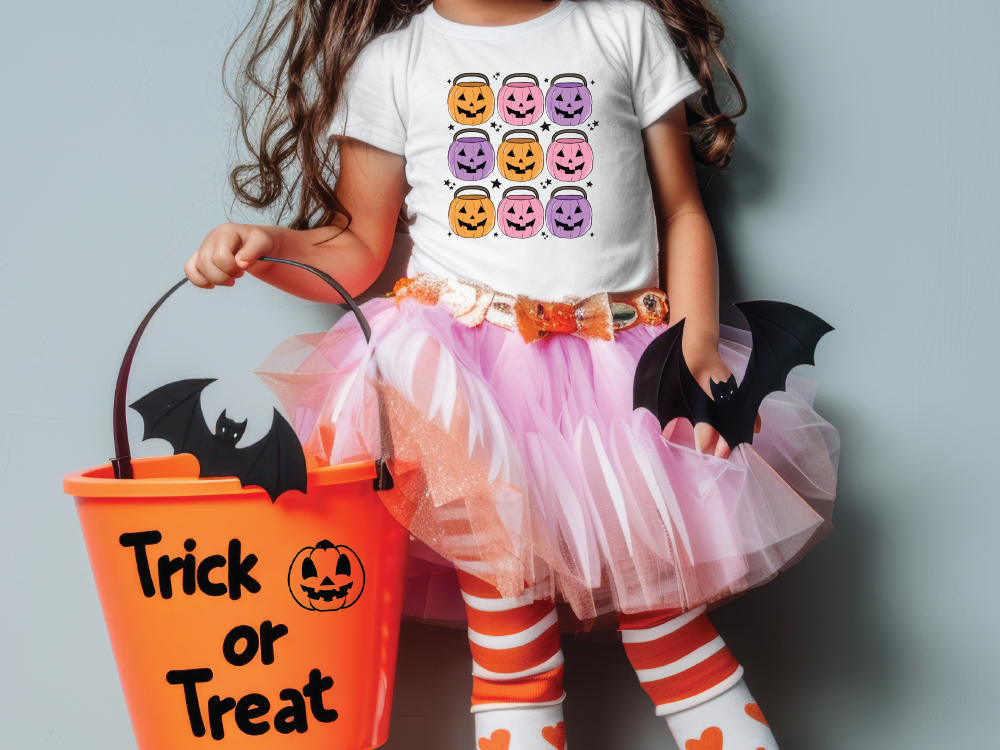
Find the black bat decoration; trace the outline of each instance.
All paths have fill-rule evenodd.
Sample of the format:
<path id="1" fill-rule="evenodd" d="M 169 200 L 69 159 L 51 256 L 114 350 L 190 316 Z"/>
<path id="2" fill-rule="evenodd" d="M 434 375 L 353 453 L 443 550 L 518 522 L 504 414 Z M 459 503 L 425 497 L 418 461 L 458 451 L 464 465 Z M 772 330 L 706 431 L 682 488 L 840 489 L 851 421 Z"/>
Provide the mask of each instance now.
<path id="1" fill-rule="evenodd" d="M 641 355 L 634 375 L 633 408 L 645 407 L 657 417 L 662 429 L 674 418 L 684 417 L 694 425 L 703 421 L 716 429 L 731 449 L 742 443 L 753 443 L 754 425 L 760 404 L 769 393 L 785 389 L 786 378 L 791 369 L 800 364 L 814 364 L 813 357 L 818 340 L 834 329 L 814 314 L 791 304 L 771 301 L 754 301 L 735 304 L 751 326 L 752 349 L 744 378 L 738 387 L 734 375 L 723 383 L 711 383 L 712 398 L 707 395 L 690 372 L 682 353 L 683 319 L 656 338 Z"/>
<path id="2" fill-rule="evenodd" d="M 235 447 L 246 429 L 246 419 L 241 424 L 227 417 L 225 409 L 219 417 L 214 435 L 208 428 L 200 403 L 201 392 L 215 379 L 187 379 L 165 385 L 140 398 L 131 405 L 142 417 L 144 426 L 143 439 L 160 438 L 169 441 L 175 453 L 190 453 L 199 460 L 201 477 L 236 477 L 243 486 L 254 485 L 266 490 L 273 503 L 284 492 L 292 489 L 307 492 L 307 469 L 302 446 L 290 424 L 275 409 L 271 428 L 266 436 L 252 445 L 244 448 Z"/>

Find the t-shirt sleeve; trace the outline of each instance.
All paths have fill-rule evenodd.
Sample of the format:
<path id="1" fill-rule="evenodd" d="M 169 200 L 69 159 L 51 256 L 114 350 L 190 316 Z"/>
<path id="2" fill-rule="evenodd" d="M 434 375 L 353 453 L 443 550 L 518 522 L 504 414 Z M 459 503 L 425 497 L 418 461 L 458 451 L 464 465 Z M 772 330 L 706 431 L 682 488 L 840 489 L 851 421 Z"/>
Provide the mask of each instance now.
<path id="1" fill-rule="evenodd" d="M 647 127 L 686 97 L 701 90 L 701 86 L 694 77 L 670 38 L 668 30 L 659 15 L 647 6 L 641 5 L 640 12 L 630 13 L 629 26 L 632 95 L 634 110 L 641 128 Z"/>
<path id="2" fill-rule="evenodd" d="M 344 90 L 328 132 L 330 137 L 347 136 L 395 154 L 403 155 L 406 138 L 405 97 L 405 84 L 402 78 L 402 67 L 393 63 L 393 56 L 382 39 L 377 39 L 364 49 L 348 74 Z"/>

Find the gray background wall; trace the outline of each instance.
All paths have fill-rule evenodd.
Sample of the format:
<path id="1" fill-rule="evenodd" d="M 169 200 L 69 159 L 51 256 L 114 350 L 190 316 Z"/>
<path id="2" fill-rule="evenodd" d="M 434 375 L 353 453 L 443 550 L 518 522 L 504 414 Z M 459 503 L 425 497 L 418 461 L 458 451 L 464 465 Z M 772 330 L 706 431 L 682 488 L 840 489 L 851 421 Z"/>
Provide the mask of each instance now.
<path id="1" fill-rule="evenodd" d="M 819 407 L 843 432 L 841 487 L 833 535 L 794 570 L 714 614 L 715 622 L 747 669 L 747 678 L 784 748 L 817 750 L 992 747 L 1000 727 L 1000 650 L 997 646 L 998 494 L 994 478 L 998 325 L 998 170 L 1000 5 L 990 0 L 838 0 L 728 0 L 735 66 L 751 101 L 734 167 L 712 179 L 705 192 L 720 239 L 726 299 L 773 297 L 807 305 L 838 327 L 819 349 Z M 117 361 L 137 320 L 155 297 L 181 275 L 182 263 L 207 231 L 228 216 L 223 183 L 229 151 L 230 113 L 220 91 L 218 63 L 234 31 L 234 9 L 225 3 L 131 0 L 78 3 L 56 1 L 0 5 L 0 542 L 0 746 L 122 750 L 135 747 L 72 503 L 61 491 L 62 474 L 103 461 L 110 455 L 110 405 Z M 263 431 L 272 400 L 250 371 L 284 336 L 329 327 L 332 313 L 250 281 L 211 294 L 185 288 L 154 322 L 137 360 L 133 394 L 175 378 L 217 373 L 227 386 L 206 394 L 208 408 L 227 406 Z M 405 625 L 390 748 L 470 748 L 468 656 L 462 632 Z M 569 737 L 574 750 L 671 747 L 665 724 L 652 715 L 618 645 L 566 642 Z"/>

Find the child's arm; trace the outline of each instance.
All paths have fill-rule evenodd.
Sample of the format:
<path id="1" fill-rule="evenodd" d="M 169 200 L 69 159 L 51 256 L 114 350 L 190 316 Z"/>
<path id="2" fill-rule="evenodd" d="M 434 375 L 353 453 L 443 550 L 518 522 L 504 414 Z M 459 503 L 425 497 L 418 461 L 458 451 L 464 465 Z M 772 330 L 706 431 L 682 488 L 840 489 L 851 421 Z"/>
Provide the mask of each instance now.
<path id="1" fill-rule="evenodd" d="M 710 381 L 723 382 L 732 374 L 719 355 L 718 270 L 714 236 L 699 193 L 683 102 L 643 130 L 646 160 L 654 198 L 662 256 L 661 271 L 669 303 L 671 322 L 686 319 L 683 341 L 683 355 L 692 373 L 708 394 Z M 723 457 L 729 456 L 729 447 L 709 424 L 701 423 L 695 426 L 695 437 L 701 451 Z"/>
<path id="2" fill-rule="evenodd" d="M 349 227 L 345 230 L 346 218 L 339 216 L 335 226 L 299 231 L 275 226 L 224 224 L 211 231 L 199 249 L 185 264 L 185 272 L 192 283 L 203 288 L 232 284 L 247 271 L 270 284 L 301 297 L 316 301 L 338 303 L 342 301 L 325 283 L 300 269 L 269 263 L 254 263 L 263 256 L 291 259 L 317 267 L 337 279 L 351 295 L 360 294 L 374 282 L 385 265 L 392 243 L 397 219 L 406 191 L 405 158 L 351 139 L 340 142 L 340 169 L 336 189 L 338 197 L 352 217 Z"/>

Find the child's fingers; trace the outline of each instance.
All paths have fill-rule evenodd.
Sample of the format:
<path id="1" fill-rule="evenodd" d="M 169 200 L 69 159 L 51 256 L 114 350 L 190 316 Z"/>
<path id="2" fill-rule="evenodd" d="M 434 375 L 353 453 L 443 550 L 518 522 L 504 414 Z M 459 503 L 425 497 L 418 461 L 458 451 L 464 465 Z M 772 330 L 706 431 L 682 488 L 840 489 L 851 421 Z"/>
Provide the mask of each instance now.
<path id="1" fill-rule="evenodd" d="M 270 234 L 258 227 L 253 226 L 246 228 L 241 246 L 235 256 L 235 263 L 241 269 L 245 269 L 273 250 L 274 242 Z"/>
<path id="2" fill-rule="evenodd" d="M 231 275 L 215 265 L 211 257 L 199 252 L 197 256 L 196 265 L 197 269 L 210 284 L 217 285 L 221 285 L 230 280 Z"/>
<path id="3" fill-rule="evenodd" d="M 694 429 L 696 446 L 700 452 L 707 455 L 712 455 L 721 458 L 727 458 L 731 455 L 731 451 L 727 443 L 712 426 L 706 423 L 698 423 Z"/>
<path id="4" fill-rule="evenodd" d="M 762 426 L 762 420 L 759 412 L 756 416 L 753 433 L 757 434 L 761 432 Z"/>
<path id="5" fill-rule="evenodd" d="M 719 436 L 715 448 L 714 455 L 719 458 L 726 459 L 731 455 L 731 451 L 726 440 Z"/>
<path id="6" fill-rule="evenodd" d="M 209 282 L 207 278 L 197 269 L 197 254 L 194 254 L 185 264 L 184 271 L 189 281 L 195 286 L 200 288 L 211 289 L 214 285 Z"/>
<path id="7" fill-rule="evenodd" d="M 694 426 L 694 435 L 696 446 L 701 453 L 710 455 L 714 453 L 716 441 L 718 437 L 718 433 L 708 423 L 700 422 Z"/>

